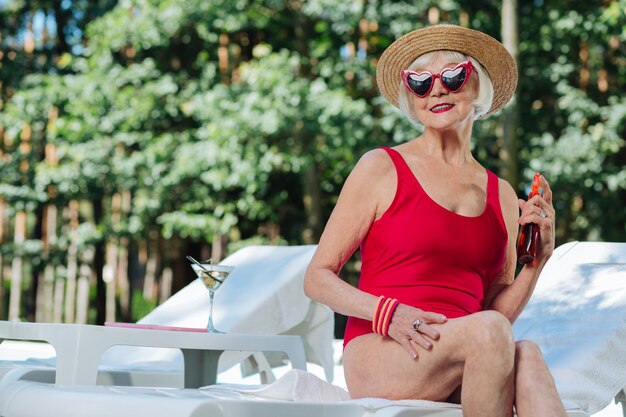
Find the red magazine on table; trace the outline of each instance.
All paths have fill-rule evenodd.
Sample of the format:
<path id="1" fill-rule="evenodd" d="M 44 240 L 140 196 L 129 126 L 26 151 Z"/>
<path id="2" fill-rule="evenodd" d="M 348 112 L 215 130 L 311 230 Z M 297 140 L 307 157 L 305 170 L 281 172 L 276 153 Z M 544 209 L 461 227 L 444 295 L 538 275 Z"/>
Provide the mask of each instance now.
<path id="1" fill-rule="evenodd" d="M 105 326 L 116 327 L 131 328 L 138 329 L 161 330 L 175 331 L 198 332 L 207 332 L 206 328 L 179 327 L 175 326 L 169 326 L 149 324 L 128 323 L 118 322 L 110 322 L 108 321 L 104 323 Z"/>

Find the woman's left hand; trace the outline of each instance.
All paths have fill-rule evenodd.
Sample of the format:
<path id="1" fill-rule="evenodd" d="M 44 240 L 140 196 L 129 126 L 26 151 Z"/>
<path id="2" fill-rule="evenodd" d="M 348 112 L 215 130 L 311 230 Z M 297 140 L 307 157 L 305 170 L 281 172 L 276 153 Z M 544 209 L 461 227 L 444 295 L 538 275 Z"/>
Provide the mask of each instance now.
<path id="1" fill-rule="evenodd" d="M 537 255 L 536 262 L 546 262 L 552 254 L 555 246 L 555 210 L 553 206 L 553 197 L 551 189 L 547 181 L 542 175 L 540 179 L 543 192 L 543 196 L 537 194 L 527 201 L 521 199 L 518 201 L 521 212 L 518 222 L 522 226 L 529 223 L 533 223 L 539 226 L 540 230 L 540 234 L 537 249 Z"/>

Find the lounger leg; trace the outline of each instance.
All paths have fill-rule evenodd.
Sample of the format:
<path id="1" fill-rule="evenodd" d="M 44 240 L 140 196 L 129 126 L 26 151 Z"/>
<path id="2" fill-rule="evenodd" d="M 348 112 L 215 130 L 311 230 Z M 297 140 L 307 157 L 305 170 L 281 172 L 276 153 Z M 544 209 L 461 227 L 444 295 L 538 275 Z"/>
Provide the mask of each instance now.
<path id="1" fill-rule="evenodd" d="M 108 348 L 108 346 L 96 345 L 89 347 L 79 346 L 73 356 L 71 351 L 57 349 L 56 372 L 55 384 L 60 385 L 96 385 L 99 361 L 102 355 L 102 349 Z"/>
<path id="2" fill-rule="evenodd" d="M 251 359 L 256 363 L 256 366 L 259 372 L 260 378 L 262 384 L 266 384 L 271 383 L 276 381 L 276 378 L 268 361 L 264 353 L 262 352 L 256 352 L 251 355 Z"/>
<path id="3" fill-rule="evenodd" d="M 211 385 L 216 383 L 219 357 L 224 350 L 208 350 L 204 351 L 191 349 L 181 349 L 184 357 L 184 388 L 198 388 L 204 386 Z"/>
<path id="4" fill-rule="evenodd" d="M 622 408 L 622 413 L 624 417 L 626 417 L 626 392 L 624 387 L 616 396 L 615 399 L 615 403 L 620 404 Z"/>

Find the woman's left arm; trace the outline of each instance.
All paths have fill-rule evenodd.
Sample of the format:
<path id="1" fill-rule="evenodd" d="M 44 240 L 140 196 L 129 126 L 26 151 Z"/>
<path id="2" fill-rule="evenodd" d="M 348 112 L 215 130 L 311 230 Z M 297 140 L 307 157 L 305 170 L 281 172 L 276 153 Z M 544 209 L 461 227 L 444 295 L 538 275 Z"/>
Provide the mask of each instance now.
<path id="1" fill-rule="evenodd" d="M 543 196 L 537 195 L 528 200 L 518 200 L 512 187 L 504 181 L 500 182 L 502 190 L 500 194 L 501 205 L 509 237 L 505 265 L 500 279 L 491 293 L 493 297 L 487 308 L 501 312 L 513 323 L 519 316 L 529 301 L 543 267 L 552 254 L 555 246 L 555 213 L 552 200 L 552 192 L 548 183 L 545 178 L 541 175 L 541 184 L 543 191 Z M 534 261 L 524 266 L 513 281 L 517 259 L 516 248 L 518 228 L 529 223 L 534 223 L 540 227 L 539 238 L 537 245 L 537 256 Z M 521 215 L 517 215 L 521 209 Z"/>

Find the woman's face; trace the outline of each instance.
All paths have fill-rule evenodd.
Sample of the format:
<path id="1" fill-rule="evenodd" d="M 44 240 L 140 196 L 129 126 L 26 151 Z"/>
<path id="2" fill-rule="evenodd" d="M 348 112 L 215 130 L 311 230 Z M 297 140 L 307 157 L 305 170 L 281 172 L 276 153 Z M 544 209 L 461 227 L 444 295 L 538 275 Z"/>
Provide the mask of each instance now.
<path id="1" fill-rule="evenodd" d="M 446 130 L 473 122 L 475 109 L 473 104 L 476 99 L 478 93 L 477 76 L 473 71 L 469 79 L 460 91 L 452 93 L 443 86 L 439 78 L 435 80 L 431 91 L 423 98 L 412 95 L 415 114 L 420 122 L 427 128 Z M 434 74 L 439 74 L 442 69 L 455 67 L 460 62 L 451 62 L 442 54 L 436 54 L 432 62 L 421 68 L 416 69 L 416 71 L 428 71 Z"/>

